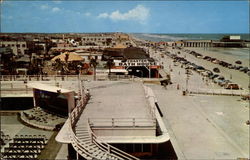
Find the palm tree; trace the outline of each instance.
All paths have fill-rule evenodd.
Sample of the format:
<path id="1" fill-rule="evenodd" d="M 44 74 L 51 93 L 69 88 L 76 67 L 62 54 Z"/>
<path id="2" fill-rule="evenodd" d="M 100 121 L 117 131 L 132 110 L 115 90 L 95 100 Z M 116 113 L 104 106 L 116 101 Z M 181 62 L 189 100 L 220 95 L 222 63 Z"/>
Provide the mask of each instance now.
<path id="1" fill-rule="evenodd" d="M 109 75 L 108 73 L 109 77 L 111 73 L 111 69 L 115 64 L 113 61 L 113 59 L 109 58 L 106 63 L 106 66 L 109 70 Z"/>
<path id="2" fill-rule="evenodd" d="M 55 67 L 54 67 L 56 71 L 60 71 L 61 73 L 61 75 L 64 71 L 64 67 L 62 62 L 59 58 L 55 60 Z"/>
<path id="3" fill-rule="evenodd" d="M 98 63 L 96 60 L 97 59 L 91 58 L 90 63 L 90 67 L 91 65 L 94 69 L 94 80 L 96 80 L 96 67 Z"/>

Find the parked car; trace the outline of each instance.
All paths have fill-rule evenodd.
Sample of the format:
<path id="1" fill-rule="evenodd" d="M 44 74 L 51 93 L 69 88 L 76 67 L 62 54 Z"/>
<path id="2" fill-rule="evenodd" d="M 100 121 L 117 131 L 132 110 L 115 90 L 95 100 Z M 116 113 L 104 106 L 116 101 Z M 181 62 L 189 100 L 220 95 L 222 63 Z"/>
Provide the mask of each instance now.
<path id="1" fill-rule="evenodd" d="M 248 71 L 248 67 L 242 67 L 244 68 L 240 68 L 239 71 L 246 73 Z"/>
<path id="2" fill-rule="evenodd" d="M 233 83 L 229 80 L 223 80 L 223 81 L 218 83 L 221 87 L 225 86 L 229 83 Z"/>
<path id="3" fill-rule="evenodd" d="M 225 78 L 223 76 L 219 76 L 213 79 L 214 83 L 216 83 L 223 82 Z"/>
<path id="4" fill-rule="evenodd" d="M 225 87 L 225 89 L 229 89 L 238 90 L 240 89 L 239 85 L 235 83 L 228 83 Z"/>
<path id="5" fill-rule="evenodd" d="M 217 74 L 215 74 L 208 77 L 211 79 L 213 79 L 220 76 Z"/>

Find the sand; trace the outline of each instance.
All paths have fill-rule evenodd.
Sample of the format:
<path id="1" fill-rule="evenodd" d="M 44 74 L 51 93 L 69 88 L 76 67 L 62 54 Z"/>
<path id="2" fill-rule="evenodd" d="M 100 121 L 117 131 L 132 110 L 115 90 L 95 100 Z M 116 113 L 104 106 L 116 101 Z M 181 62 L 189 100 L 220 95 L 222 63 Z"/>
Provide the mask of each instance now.
<path id="1" fill-rule="evenodd" d="M 229 69 L 225 67 L 223 67 L 217 64 L 212 63 L 212 62 L 201 59 L 194 56 L 185 52 L 181 51 L 181 54 L 178 56 L 186 57 L 186 59 L 198 65 L 200 65 L 207 69 L 211 70 L 212 71 L 216 67 L 220 69 L 220 73 L 218 74 L 222 75 L 227 79 L 238 84 L 243 88 L 247 90 L 248 90 L 249 82 L 249 76 L 245 73 L 238 71 L 240 70 Z M 213 52 L 204 50 L 205 49 L 197 48 L 185 48 L 187 49 L 196 51 L 201 54 L 203 55 L 207 55 L 220 60 L 224 60 L 228 62 L 234 63 L 236 59 L 234 56 L 228 55 L 230 56 L 225 56 L 225 54 L 217 54 Z M 243 58 L 242 57 L 243 64 L 244 66 L 248 66 L 249 64 L 248 60 Z M 176 53 L 180 50 L 172 50 L 171 48 L 171 51 Z M 232 76 L 232 80 L 231 78 Z"/>

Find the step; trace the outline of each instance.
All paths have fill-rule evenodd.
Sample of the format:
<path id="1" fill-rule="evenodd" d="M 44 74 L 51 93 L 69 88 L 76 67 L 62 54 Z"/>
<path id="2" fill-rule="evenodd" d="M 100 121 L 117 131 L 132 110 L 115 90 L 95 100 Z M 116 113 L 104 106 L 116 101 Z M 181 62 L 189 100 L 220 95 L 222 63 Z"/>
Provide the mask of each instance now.
<path id="1" fill-rule="evenodd" d="M 78 132 L 76 131 L 81 132 L 89 132 L 89 130 L 87 129 L 76 128 L 75 131 Z"/>
<path id="2" fill-rule="evenodd" d="M 77 136 L 78 139 L 84 141 L 82 142 L 88 141 L 92 141 L 91 137 L 81 137 Z"/>
<path id="3" fill-rule="evenodd" d="M 86 135 L 90 136 L 91 135 L 87 132 L 77 132 L 74 134 L 79 135 Z"/>

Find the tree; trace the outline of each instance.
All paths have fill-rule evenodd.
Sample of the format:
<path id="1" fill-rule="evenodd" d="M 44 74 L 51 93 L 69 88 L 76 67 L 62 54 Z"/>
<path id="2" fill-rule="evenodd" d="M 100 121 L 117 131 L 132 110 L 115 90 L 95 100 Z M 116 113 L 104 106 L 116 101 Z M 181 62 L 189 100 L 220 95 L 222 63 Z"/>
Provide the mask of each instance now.
<path id="1" fill-rule="evenodd" d="M 113 61 L 113 59 L 109 58 L 106 63 L 106 66 L 109 70 L 109 76 L 111 73 L 111 69 L 115 64 Z"/>
<path id="2" fill-rule="evenodd" d="M 91 65 L 94 69 L 94 80 L 96 80 L 96 67 L 98 63 L 96 60 L 97 59 L 91 58 L 90 63 L 90 67 Z"/>
<path id="3" fill-rule="evenodd" d="M 61 74 L 63 74 L 64 70 L 64 66 L 62 62 L 58 57 L 55 61 L 54 66 L 54 67 L 56 71 L 61 71 Z"/>

